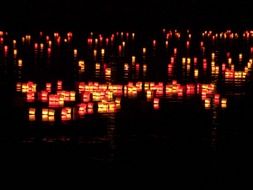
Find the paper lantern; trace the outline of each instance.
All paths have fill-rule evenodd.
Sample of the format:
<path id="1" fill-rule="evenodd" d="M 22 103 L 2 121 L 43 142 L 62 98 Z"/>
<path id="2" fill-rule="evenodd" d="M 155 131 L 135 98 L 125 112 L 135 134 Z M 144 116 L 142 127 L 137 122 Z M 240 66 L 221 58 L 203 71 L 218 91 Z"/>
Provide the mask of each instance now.
<path id="1" fill-rule="evenodd" d="M 34 49 L 37 50 L 38 48 L 38 43 L 34 43 Z"/>
<path id="2" fill-rule="evenodd" d="M 79 70 L 83 72 L 85 69 L 85 62 L 83 60 L 79 60 L 78 64 L 79 68 Z"/>
<path id="3" fill-rule="evenodd" d="M 242 61 L 243 57 L 243 54 L 241 52 L 239 55 L 239 61 Z"/>
<path id="4" fill-rule="evenodd" d="M 108 112 L 111 113 L 115 113 L 116 111 L 116 103 L 114 102 L 108 102 Z"/>
<path id="5" fill-rule="evenodd" d="M 135 64 L 136 60 L 136 57 L 134 56 L 132 56 L 132 64 Z"/>
<path id="6" fill-rule="evenodd" d="M 36 113 L 36 109 L 34 108 L 29 108 L 29 115 L 35 115 Z"/>
<path id="7" fill-rule="evenodd" d="M 40 94 L 40 100 L 43 102 L 47 102 L 48 100 L 48 91 L 41 91 Z"/>
<path id="8" fill-rule="evenodd" d="M 57 81 L 57 90 L 62 90 L 62 83 L 64 82 L 60 81 Z"/>
<path id="9" fill-rule="evenodd" d="M 22 67 L 23 66 L 23 62 L 22 59 L 19 59 L 18 62 L 18 67 Z"/>
<path id="10" fill-rule="evenodd" d="M 211 101 L 208 97 L 206 100 L 205 98 L 205 104 L 204 104 L 206 109 L 209 109 L 211 106 Z"/>
<path id="11" fill-rule="evenodd" d="M 101 56 L 104 57 L 105 53 L 105 49 L 101 49 Z"/>
<path id="12" fill-rule="evenodd" d="M 221 108 L 224 108 L 222 109 L 227 108 L 227 99 L 226 98 L 222 98 L 221 101 Z"/>
<path id="13" fill-rule="evenodd" d="M 189 48 L 190 46 L 190 41 L 187 41 L 186 43 L 186 47 Z"/>
<path id="14" fill-rule="evenodd" d="M 146 54 L 146 48 L 143 48 L 142 51 L 143 54 Z"/>
<path id="15" fill-rule="evenodd" d="M 146 97 L 149 101 L 151 99 L 153 94 L 151 90 L 147 90 L 146 93 Z"/>
<path id="16" fill-rule="evenodd" d="M 143 64 L 143 72 L 146 73 L 147 71 L 147 64 Z"/>
<path id="17" fill-rule="evenodd" d="M 78 113 L 80 116 L 84 116 L 86 114 L 87 104 L 83 103 L 82 103 L 78 105 Z"/>
<path id="18" fill-rule="evenodd" d="M 46 91 L 50 93 L 51 91 L 52 84 L 50 83 L 46 83 Z"/>
<path id="19" fill-rule="evenodd" d="M 176 55 L 178 51 L 177 48 L 174 48 L 173 53 L 174 51 L 174 55 Z"/>
<path id="20" fill-rule="evenodd" d="M 43 50 L 44 48 L 44 44 L 42 43 L 40 43 L 40 49 Z"/>
<path id="21" fill-rule="evenodd" d="M 182 59 L 182 64 L 185 64 L 186 62 L 186 58 L 184 56 Z"/>
<path id="22" fill-rule="evenodd" d="M 74 57 L 76 57 L 78 53 L 78 50 L 76 49 L 73 50 Z"/>
<path id="23" fill-rule="evenodd" d="M 132 39 L 135 39 L 135 33 L 132 33 Z"/>
<path id="24" fill-rule="evenodd" d="M 98 102 L 98 113 L 107 113 L 108 111 L 108 107 L 107 103 L 102 102 Z"/>
<path id="25" fill-rule="evenodd" d="M 27 92 L 26 97 L 27 102 L 34 102 L 35 100 L 35 93 L 33 92 Z"/>
<path id="26" fill-rule="evenodd" d="M 71 112 L 72 114 L 72 109 L 69 107 L 64 107 L 66 108 L 62 108 L 61 115 L 61 120 L 63 121 L 67 121 L 72 119 Z"/>
<path id="27" fill-rule="evenodd" d="M 89 92 L 83 92 L 82 97 L 82 101 L 85 102 L 89 102 L 91 99 L 91 93 Z"/>
<path id="28" fill-rule="evenodd" d="M 199 75 L 199 73 L 198 69 L 195 69 L 194 72 L 194 76 L 196 79 Z"/>
<path id="29" fill-rule="evenodd" d="M 112 76 L 111 75 L 111 68 L 106 68 L 105 71 L 105 75 L 108 77 Z"/>

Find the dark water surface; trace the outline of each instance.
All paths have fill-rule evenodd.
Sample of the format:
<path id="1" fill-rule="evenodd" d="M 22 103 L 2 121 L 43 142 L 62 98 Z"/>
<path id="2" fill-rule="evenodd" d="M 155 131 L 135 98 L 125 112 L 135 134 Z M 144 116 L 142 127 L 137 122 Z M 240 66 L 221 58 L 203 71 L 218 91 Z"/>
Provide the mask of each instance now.
<path id="1" fill-rule="evenodd" d="M 42 156 L 50 159 L 45 155 L 71 156 L 85 165 L 89 165 L 93 167 L 120 168 L 128 169 L 133 168 L 157 168 L 175 173 L 175 176 L 189 176 L 193 170 L 198 173 L 203 183 L 216 181 L 218 176 L 231 171 L 232 175 L 244 166 L 242 157 L 247 160 L 252 151 L 252 128 L 251 124 L 252 104 L 252 60 L 253 50 L 252 31 L 225 32 L 158 30 L 151 33 L 129 31 L 125 32 L 99 33 L 70 33 L 36 32 L 31 34 L 1 32 L 0 41 L 1 128 L 0 139 L 3 150 L 10 151 L 11 155 L 28 160 Z M 41 102 L 40 95 L 42 90 L 46 91 L 46 83 L 51 83 L 52 87 L 50 94 L 57 94 L 57 81 L 62 81 L 62 90 L 75 92 L 74 101 L 64 100 L 64 105 L 50 106 L 48 102 Z M 83 102 L 83 91 L 78 89 L 82 82 L 86 84 L 85 91 L 92 94 L 91 101 Z M 35 99 L 27 102 L 27 92 L 21 92 L 27 86 L 34 95 Z M 88 107 L 88 103 L 93 103 L 93 109 L 85 108 L 85 114 L 80 114 L 80 103 L 84 103 Z M 113 95 L 96 100 L 96 92 L 108 93 Z M 42 109 L 49 109 L 55 114 L 49 118 L 50 114 L 43 119 Z M 64 121 L 62 114 L 64 108 L 69 108 L 71 112 Z M 34 116 L 28 116 L 31 108 L 36 110 Z M 112 90 L 112 85 L 119 85 L 117 93 Z M 98 109 L 101 102 L 105 104 L 106 109 Z M 104 85 L 107 90 L 95 90 Z M 15 150 L 20 150 L 22 154 L 16 153 Z M 148 93 L 152 93 L 150 97 L 146 97 Z M 31 88 L 35 83 L 37 88 Z M 114 108 L 109 110 L 109 104 Z M 158 105 L 153 101 L 159 101 Z"/>

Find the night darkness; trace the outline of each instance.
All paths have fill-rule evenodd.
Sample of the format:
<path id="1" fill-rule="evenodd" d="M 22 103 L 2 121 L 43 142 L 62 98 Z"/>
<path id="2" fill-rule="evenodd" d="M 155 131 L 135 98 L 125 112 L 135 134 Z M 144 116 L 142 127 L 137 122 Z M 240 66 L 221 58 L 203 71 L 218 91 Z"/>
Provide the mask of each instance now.
<path id="1" fill-rule="evenodd" d="M 118 182 L 109 174 L 112 169 L 119 169 L 121 173 L 115 172 L 117 176 L 123 178 L 124 185 L 130 182 L 134 173 L 139 181 L 142 177 L 139 173 L 146 175 L 151 179 L 144 178 L 144 184 L 152 181 L 158 175 L 164 177 L 163 183 L 170 185 L 168 174 L 179 180 L 179 184 L 188 184 L 185 180 L 203 184 L 208 187 L 223 179 L 229 183 L 238 180 L 237 171 L 252 164 L 252 158 L 247 155 L 252 153 L 253 147 L 252 133 L 252 122 L 253 98 L 252 100 L 253 79 L 250 75 L 253 71 L 253 42 L 252 33 L 244 31 L 253 28 L 252 0 L 148 0 L 144 1 L 132 0 L 6 0 L 0 4 L 0 32 L 0 44 L 0 123 L 0 140 L 1 154 L 0 165 L 4 176 L 2 165 L 7 166 L 7 170 L 13 175 L 17 166 L 22 168 L 18 177 L 25 175 L 28 185 L 32 180 L 23 173 L 29 165 L 35 171 L 27 172 L 36 177 L 40 167 L 47 174 L 41 179 L 46 182 L 45 176 L 52 175 L 51 179 L 55 180 L 57 172 L 70 177 L 74 174 L 82 178 L 83 186 L 89 181 L 82 176 L 89 174 L 87 167 L 96 173 L 94 178 L 97 184 L 101 184 L 97 177 L 100 168 L 106 172 L 102 177 L 109 177 L 108 184 Z M 67 90 L 74 90 L 80 81 L 99 81 L 118 84 L 122 81 L 129 84 L 138 80 L 144 82 L 148 81 L 169 84 L 179 78 L 183 87 L 194 84 L 194 96 L 192 102 L 182 101 L 180 96 L 187 98 L 181 87 L 175 96 L 179 99 L 179 103 L 174 100 L 174 93 L 161 98 L 161 110 L 153 110 L 152 101 L 146 101 L 147 90 L 133 99 L 123 96 L 122 110 L 111 117 L 104 119 L 98 113 L 73 121 L 69 126 L 56 121 L 55 126 L 36 121 L 34 127 L 25 116 L 30 110 L 27 105 L 37 106 L 36 117 L 43 118 L 42 103 L 32 104 L 24 101 L 26 96 L 16 90 L 18 84 L 32 80 L 38 83 L 38 88 L 44 88 L 45 82 L 52 82 L 56 92 L 56 81 L 63 80 Z M 209 83 L 208 88 L 214 84 L 221 88 L 221 94 L 213 94 L 205 100 L 195 91 L 203 81 Z M 226 83 L 226 73 L 235 73 L 234 68 L 239 71 L 240 77 L 249 72 L 248 82 Z M 205 110 L 206 103 L 215 102 L 215 96 L 222 99 L 228 109 L 221 109 L 212 103 L 215 109 Z M 235 39 L 217 38 L 221 32 L 229 29 L 239 33 L 240 39 Z M 184 30 L 181 39 L 177 30 L 169 37 L 161 32 L 163 28 Z M 58 117 L 68 111 L 57 109 L 50 111 Z M 82 71 L 79 62 L 87 65 L 86 72 Z M 233 70 L 230 61 L 239 59 L 243 54 L 243 61 L 233 62 Z M 73 105 L 73 113 L 76 109 L 80 102 L 76 101 Z M 120 175 L 126 171 L 130 173 L 125 179 Z M 192 29 L 193 38 L 187 33 L 185 29 Z M 106 80 L 106 71 L 110 73 L 110 81 Z M 240 37 L 252 34 L 250 40 Z M 202 32 L 205 30 L 213 30 L 212 34 Z M 105 52 L 105 62 L 101 52 Z M 174 75 L 168 73 L 173 68 Z M 231 88 L 236 95 L 232 97 Z M 246 86 L 240 89 L 241 83 Z M 97 45 L 96 39 L 102 44 Z M 213 75 L 213 70 L 219 74 Z M 158 171 L 151 172 L 152 168 Z M 9 166 L 14 165 L 12 170 Z"/>
<path id="2" fill-rule="evenodd" d="M 204 2 L 199 0 L 183 1 L 184 0 L 154 1 L 141 2 L 132 0 L 124 1 L 117 1 L 111 0 L 101 1 L 61 0 L 54 1 L 46 0 L 40 1 L 24 0 L 19 1 L 9 1 L 2 4 L 0 14 L 0 26 L 9 28 L 22 30 L 29 29 L 76 29 L 87 30 L 94 29 L 103 30 L 131 28 L 138 29 L 150 29 L 154 27 L 170 26 L 173 27 L 190 27 L 203 28 L 207 27 L 216 28 L 223 28 L 230 27 L 239 28 L 242 26 L 251 26 L 253 23 L 252 19 L 253 17 L 250 11 L 251 7 L 250 1 L 220 1 L 216 0 Z"/>

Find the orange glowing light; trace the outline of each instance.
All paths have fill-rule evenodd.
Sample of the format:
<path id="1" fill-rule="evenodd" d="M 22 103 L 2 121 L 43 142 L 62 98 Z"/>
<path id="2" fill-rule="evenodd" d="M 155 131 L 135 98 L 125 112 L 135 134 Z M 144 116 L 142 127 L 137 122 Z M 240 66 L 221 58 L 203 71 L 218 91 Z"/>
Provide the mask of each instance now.
<path id="1" fill-rule="evenodd" d="M 107 76 L 111 76 L 111 68 L 106 68 L 105 71 L 105 75 Z"/>
<path id="2" fill-rule="evenodd" d="M 199 73 L 198 69 L 195 69 L 194 72 L 194 76 L 196 79 L 199 75 Z"/>
<path id="3" fill-rule="evenodd" d="M 223 108 L 227 108 L 227 99 L 226 98 L 222 98 L 221 101 L 221 107 Z"/>
<path id="4" fill-rule="evenodd" d="M 206 109 L 209 109 L 211 106 L 211 101 L 208 97 L 206 100 L 205 98 L 205 104 L 204 104 Z"/>
<path id="5" fill-rule="evenodd" d="M 71 117 L 72 109 L 69 107 L 64 107 L 66 108 L 62 108 L 61 114 L 61 118 L 64 122 L 65 121 L 71 120 L 72 116 Z"/>
<path id="6" fill-rule="evenodd" d="M 29 108 L 29 115 L 35 115 L 36 111 L 36 109 L 34 108 Z"/>

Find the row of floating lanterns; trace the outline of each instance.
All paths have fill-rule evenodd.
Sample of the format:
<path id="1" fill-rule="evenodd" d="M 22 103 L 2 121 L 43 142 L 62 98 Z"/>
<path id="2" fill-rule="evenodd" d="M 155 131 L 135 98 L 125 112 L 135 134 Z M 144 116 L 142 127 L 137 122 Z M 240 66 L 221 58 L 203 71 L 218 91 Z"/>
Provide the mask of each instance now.
<path id="1" fill-rule="evenodd" d="M 173 97 L 178 98 L 186 96 L 200 95 L 206 109 L 210 109 L 213 105 L 216 107 L 227 108 L 227 98 L 221 98 L 220 94 L 216 94 L 216 86 L 213 84 L 189 84 L 181 85 L 175 80 L 170 83 L 165 84 L 162 82 L 130 82 L 126 85 L 105 84 L 101 84 L 97 82 L 87 82 L 89 83 L 79 82 L 77 85 L 77 91 L 71 91 L 57 90 L 55 94 L 50 94 L 50 92 L 44 89 L 37 92 L 35 83 L 31 82 L 23 83 L 17 83 L 17 90 L 27 95 L 27 103 L 35 102 L 37 100 L 43 103 L 48 103 L 48 108 L 41 108 L 42 121 L 55 121 L 55 111 L 61 109 L 61 120 L 65 121 L 72 120 L 75 113 L 81 118 L 87 114 L 98 113 L 116 113 L 121 107 L 121 100 L 122 96 L 127 97 L 135 97 L 141 93 L 145 93 L 147 102 L 152 102 L 154 110 L 160 109 L 160 100 L 164 97 Z M 36 117 L 36 108 L 32 107 L 29 110 L 29 120 L 34 121 Z M 35 93 L 39 98 L 35 100 Z M 69 104 L 66 102 L 73 102 L 73 104 Z M 46 104 L 41 104 L 42 107 Z M 30 96 L 32 92 L 32 98 Z M 79 98 L 76 98 L 78 94 Z"/>

